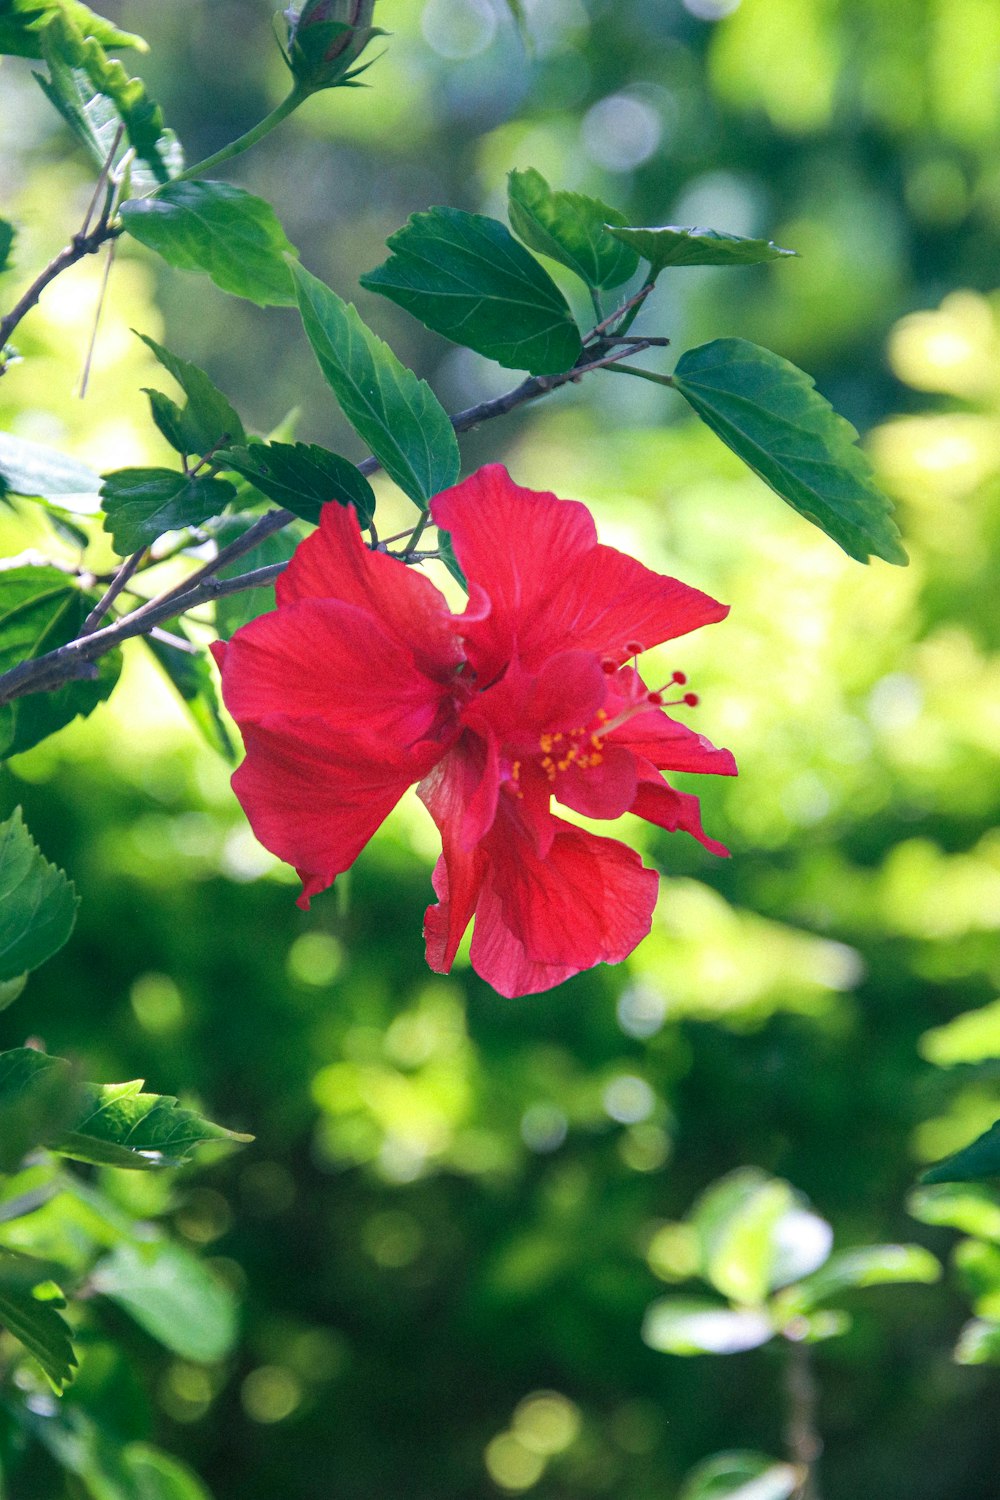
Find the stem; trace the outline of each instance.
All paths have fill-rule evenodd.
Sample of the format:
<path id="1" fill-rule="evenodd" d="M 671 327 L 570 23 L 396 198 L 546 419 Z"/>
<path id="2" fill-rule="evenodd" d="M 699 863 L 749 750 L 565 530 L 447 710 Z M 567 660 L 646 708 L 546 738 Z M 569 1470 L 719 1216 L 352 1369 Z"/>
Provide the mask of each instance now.
<path id="1" fill-rule="evenodd" d="M 299 106 L 308 95 L 297 83 L 287 97 L 256 125 L 225 147 L 178 174 L 172 181 L 176 182 L 199 177 L 250 148 L 267 135 Z"/>
<path id="2" fill-rule="evenodd" d="M 817 1483 L 817 1464 L 824 1445 L 817 1426 L 818 1386 L 814 1375 L 809 1346 L 803 1342 L 789 1341 L 785 1371 L 786 1421 L 786 1442 L 790 1458 L 803 1475 L 793 1500 L 821 1500 Z"/>
<path id="3" fill-rule="evenodd" d="M 667 387 L 674 387 L 674 377 L 640 367 L 635 367 L 622 364 L 617 364 L 609 368 L 615 373 L 621 373 L 637 377 Z M 627 352 L 632 353 L 637 351 L 638 346 L 631 346 Z M 641 341 L 645 347 L 652 347 L 644 341 Z"/>
<path id="4" fill-rule="evenodd" d="M 109 240 L 117 238 L 123 231 L 122 224 L 99 224 L 92 232 L 75 234 L 70 242 L 43 270 L 11 310 L 0 321 L 0 375 L 5 370 L 2 349 L 22 319 L 38 302 L 43 291 L 61 273 L 87 256 L 95 253 Z"/>
<path id="5" fill-rule="evenodd" d="M 269 584 L 284 570 L 286 563 L 271 564 L 224 581 L 215 576 L 219 569 L 243 556 L 296 518 L 291 511 L 281 508 L 266 513 L 188 578 L 108 625 L 81 634 L 77 639 L 41 656 L 25 660 L 0 676 L 0 705 L 31 693 L 49 691 L 70 681 L 95 674 L 94 661 L 124 641 L 204 603 L 233 592 Z M 554 376 L 531 376 L 506 394 L 455 413 L 451 419 L 455 432 L 465 432 L 483 422 L 502 415 L 598 368 L 615 368 L 617 361 L 641 351 L 645 344 L 641 342 L 581 364 Z M 356 466 L 361 474 L 370 475 L 382 466 L 373 455 Z"/>
<path id="6" fill-rule="evenodd" d="M 114 575 L 104 594 L 86 618 L 81 628 L 80 636 L 90 635 L 98 626 L 135 572 L 146 550 L 144 546 L 123 562 Z"/>

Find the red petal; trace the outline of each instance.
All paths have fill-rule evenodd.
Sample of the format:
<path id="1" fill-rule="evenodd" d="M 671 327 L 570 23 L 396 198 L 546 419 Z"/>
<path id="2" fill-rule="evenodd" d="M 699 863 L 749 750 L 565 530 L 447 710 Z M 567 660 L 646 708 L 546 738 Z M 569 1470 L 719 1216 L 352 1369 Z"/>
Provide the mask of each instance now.
<path id="1" fill-rule="evenodd" d="M 677 580 L 657 574 L 615 549 L 598 545 L 593 520 L 585 505 L 516 486 L 502 466 L 492 464 L 434 499 L 431 512 L 436 522 L 450 532 L 454 549 L 470 583 L 487 596 L 492 608 L 484 618 L 481 600 L 474 618 L 467 616 L 461 622 L 471 660 L 482 675 L 501 671 L 516 645 L 525 668 L 535 671 L 551 654 L 574 647 L 623 660 L 634 653 L 625 647 L 635 644 L 644 650 L 726 616 L 727 607 Z"/>
<path id="2" fill-rule="evenodd" d="M 468 732 L 419 785 L 417 793 L 429 810 L 442 836 L 443 854 L 434 875 L 434 885 L 441 904 L 429 909 L 425 920 L 428 964 L 438 972 L 448 972 L 476 905 L 486 860 L 479 841 L 493 821 L 497 804 L 498 775 L 496 749 Z"/>
<path id="3" fill-rule="evenodd" d="M 353 508 L 332 504 L 323 507 L 318 530 L 300 543 L 287 569 L 276 582 L 276 596 L 279 609 L 306 598 L 334 599 L 357 606 L 379 620 L 383 629 L 407 646 L 424 669 L 435 676 L 447 673 L 462 659 L 454 624 L 443 596 L 421 573 L 386 555 L 365 547 Z"/>
<path id="4" fill-rule="evenodd" d="M 635 801 L 630 809 L 633 813 L 670 832 L 681 830 L 689 833 L 710 852 L 721 857 L 728 857 L 729 851 L 726 846 L 711 838 L 704 832 L 701 821 L 699 798 L 692 794 L 679 792 L 657 775 L 641 781 Z"/>
<path id="5" fill-rule="evenodd" d="M 569 650 L 550 657 L 536 674 L 525 672 L 516 658 L 511 661 L 500 680 L 477 695 L 465 717 L 466 723 L 487 722 L 500 743 L 512 754 L 538 754 L 541 733 L 571 730 L 589 723 L 606 699 L 606 679 L 595 656 L 591 652 Z"/>
<path id="6" fill-rule="evenodd" d="M 635 757 L 630 751 L 607 743 L 603 747 L 601 764 L 583 769 L 574 764 L 558 775 L 553 788 L 558 801 L 587 817 L 602 819 L 613 819 L 630 810 L 635 799 L 638 783 Z"/>
<path id="7" fill-rule="evenodd" d="M 738 775 L 736 761 L 729 750 L 716 747 L 704 736 L 659 710 L 653 710 L 635 717 L 609 735 L 609 742 L 625 746 L 638 756 L 649 761 L 660 770 L 726 775 Z"/>
<path id="8" fill-rule="evenodd" d="M 409 753 L 374 760 L 368 747 L 354 747 L 322 720 L 292 719 L 276 714 L 266 721 L 243 726 L 247 756 L 232 778 L 233 788 L 258 839 L 266 848 L 298 869 L 304 886 L 300 904 L 308 907 L 309 898 L 329 885 L 349 867 L 411 783 L 426 773 L 440 749 L 426 744 Z"/>
<path id="9" fill-rule="evenodd" d="M 601 962 L 615 963 L 626 957 L 649 931 L 658 883 L 656 872 L 644 869 L 637 854 L 619 842 L 600 838 L 555 819 L 557 832 L 547 858 L 539 859 L 524 836 L 510 838 L 499 823 L 488 841 L 490 860 L 478 907 L 472 947 L 473 967 L 500 992 L 509 996 L 536 990 Z"/>
<path id="10" fill-rule="evenodd" d="M 237 632 L 226 649 L 222 673 L 223 698 L 231 714 L 242 725 L 277 713 L 296 718 L 322 718 L 355 741 L 386 743 L 391 749 L 402 749 L 430 736 L 436 727 L 446 735 L 443 719 L 451 703 L 441 685 L 416 668 L 409 650 L 384 631 L 373 615 L 335 600 L 306 599 L 258 617 Z"/>

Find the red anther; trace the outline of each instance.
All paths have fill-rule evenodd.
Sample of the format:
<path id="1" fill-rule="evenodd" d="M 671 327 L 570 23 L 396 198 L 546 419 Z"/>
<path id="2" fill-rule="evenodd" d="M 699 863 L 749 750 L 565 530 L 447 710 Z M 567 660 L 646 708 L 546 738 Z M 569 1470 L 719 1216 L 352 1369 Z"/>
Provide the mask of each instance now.
<path id="1" fill-rule="evenodd" d="M 662 693 L 654 691 L 647 693 L 646 698 L 648 703 L 657 707 L 661 707 L 664 702 Z"/>
<path id="2" fill-rule="evenodd" d="M 643 653 L 644 648 L 641 643 L 633 641 L 627 641 L 624 647 L 624 652 L 629 657 L 637 656 Z"/>
<path id="3" fill-rule="evenodd" d="M 618 670 L 616 660 L 607 657 L 602 659 L 601 664 L 601 670 L 606 675 L 612 675 Z"/>
<path id="4" fill-rule="evenodd" d="M 685 685 L 688 679 L 685 673 L 681 671 L 673 671 L 671 678 L 671 683 L 678 685 Z"/>
<path id="5" fill-rule="evenodd" d="M 699 697 L 696 693 L 690 692 L 684 695 L 683 702 L 690 707 L 696 707 L 699 703 Z"/>

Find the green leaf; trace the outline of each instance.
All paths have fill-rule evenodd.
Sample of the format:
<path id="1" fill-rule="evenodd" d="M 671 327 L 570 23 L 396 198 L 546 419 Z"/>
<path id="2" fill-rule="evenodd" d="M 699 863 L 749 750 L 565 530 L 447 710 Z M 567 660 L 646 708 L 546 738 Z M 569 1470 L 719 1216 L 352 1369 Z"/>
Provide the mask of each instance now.
<path id="1" fill-rule="evenodd" d="M 104 530 L 111 534 L 116 552 L 125 557 L 150 544 L 165 532 L 196 524 L 221 513 L 236 496 L 235 488 L 227 481 L 206 477 L 195 477 L 163 468 L 121 469 L 105 476 L 100 490 L 106 513 Z"/>
<path id="2" fill-rule="evenodd" d="M 442 561 L 449 572 L 463 588 L 467 588 L 467 580 L 455 554 L 450 533 L 439 528 L 437 534 L 438 550 Z"/>
<path id="3" fill-rule="evenodd" d="M 18 1170 L 26 1154 L 70 1123 L 80 1100 L 80 1087 L 70 1064 L 64 1059 L 54 1058 L 30 1048 L 18 1048 L 0 1053 L 0 1172 L 10 1173 Z"/>
<path id="4" fill-rule="evenodd" d="M 575 192 L 551 189 L 542 175 L 534 169 L 510 172 L 508 180 L 508 213 L 513 230 L 529 248 L 558 261 L 573 271 L 594 290 L 614 288 L 629 280 L 638 269 L 639 256 L 631 247 L 613 238 L 606 226 L 627 224 L 627 216 L 597 200 Z"/>
<path id="5" fill-rule="evenodd" d="M 77 1362 L 71 1340 L 71 1329 L 57 1310 L 57 1305 L 64 1306 L 64 1300 L 47 1277 L 41 1276 L 35 1286 L 20 1289 L 0 1284 L 0 1324 L 20 1342 L 38 1362 L 55 1391 L 60 1394 L 72 1378 Z M 0 1248 L 0 1264 L 15 1256 L 15 1252 Z"/>
<path id="6" fill-rule="evenodd" d="M 994 1364 L 1000 1363 L 1000 1321 L 981 1319 L 972 1319 L 961 1329 L 954 1356 L 956 1363 L 963 1365 Z"/>
<path id="7" fill-rule="evenodd" d="M 71 1123 L 43 1141 L 47 1148 L 61 1155 L 92 1164 L 138 1170 L 175 1167 L 189 1160 L 196 1147 L 209 1143 L 245 1144 L 253 1138 L 222 1127 L 181 1106 L 173 1096 L 142 1093 L 142 1079 L 120 1084 L 82 1084 L 79 1101 Z"/>
<path id="8" fill-rule="evenodd" d="M 801 1206 L 789 1184 L 752 1168 L 732 1172 L 706 1190 L 689 1215 L 702 1245 L 702 1273 L 725 1297 L 740 1303 L 760 1304 L 772 1289 L 815 1270 L 826 1259 L 832 1244 L 832 1231 L 825 1221 Z"/>
<path id="9" fill-rule="evenodd" d="M 113 101 L 96 89 L 86 69 L 69 61 L 62 40 L 61 28 L 48 26 L 40 33 L 42 51 L 49 70 L 48 79 L 36 71 L 33 75 L 47 97 L 85 148 L 96 167 L 102 168 L 114 146 L 121 118 Z"/>
<path id="10" fill-rule="evenodd" d="M 65 944 L 73 929 L 78 901 L 73 885 L 62 872 L 44 858 L 24 824 L 20 808 L 16 808 L 10 819 L 0 824 L 0 981 L 10 981 L 41 965 Z"/>
<path id="11" fill-rule="evenodd" d="M 331 502 L 353 506 L 363 527 L 371 523 L 377 500 L 368 481 L 350 461 L 317 445 L 253 441 L 247 446 L 224 450 L 217 455 L 217 462 L 234 470 L 250 481 L 268 497 L 312 524 L 318 524 L 322 505 Z"/>
<path id="12" fill-rule="evenodd" d="M 856 430 L 818 394 L 810 377 L 780 356 L 740 339 L 720 339 L 685 353 L 677 364 L 672 383 L 702 419 L 766 484 L 858 561 L 867 562 L 871 553 L 897 565 L 908 561 L 891 514 L 892 504 L 875 486 L 869 461 L 856 445 Z"/>
<path id="13" fill-rule="evenodd" d="M 688 1474 L 677 1500 L 787 1500 L 799 1491 L 801 1476 L 793 1466 L 758 1453 L 743 1451 L 735 1451 L 718 1454 L 700 1464 Z"/>
<path id="14" fill-rule="evenodd" d="M 342 301 L 330 288 L 297 264 L 291 262 L 304 327 L 322 371 L 346 416 L 396 484 L 423 510 L 434 494 L 456 483 L 460 469 L 458 444 L 450 419 L 427 384 L 402 365 L 387 345 L 366 327 L 354 307 Z"/>
<path id="15" fill-rule="evenodd" d="M 139 338 L 148 346 L 160 363 L 173 377 L 188 399 L 183 410 L 161 393 L 145 389 L 152 405 L 154 419 L 167 441 L 185 456 L 192 454 L 203 455 L 213 450 L 222 443 L 243 444 L 247 438 L 241 420 L 234 408 L 200 367 L 175 355 L 147 335 L 139 334 Z M 169 418 L 168 422 L 160 421 L 157 402 L 162 403 L 162 410 Z"/>
<path id="16" fill-rule="evenodd" d="M 190 641 L 179 621 L 173 621 L 170 627 L 170 635 L 187 644 L 181 646 L 159 637 L 148 636 L 144 638 L 149 649 L 181 698 L 209 746 L 231 762 L 235 760 L 235 749 L 219 706 L 215 677 L 206 652 Z"/>
<path id="17" fill-rule="evenodd" d="M 54 16 L 62 15 L 71 20 L 84 34 L 95 38 L 103 47 L 112 49 L 131 48 L 146 51 L 148 46 L 140 36 L 123 30 L 94 12 L 79 0 L 0 0 L 0 53 L 35 58 L 42 58 L 42 35 Z"/>
<path id="18" fill-rule="evenodd" d="M 0 570 L 0 674 L 25 660 L 39 657 L 75 639 L 97 598 L 77 588 L 71 578 L 52 567 L 26 567 Z M 32 747 L 79 715 L 87 715 L 112 692 L 121 670 L 121 652 L 116 650 L 100 658 L 94 676 L 67 684 L 54 691 L 27 695 L 0 707 L 0 757 L 12 756 Z"/>
<path id="19" fill-rule="evenodd" d="M 653 228 L 620 227 L 620 220 L 608 221 L 608 233 L 648 261 L 654 279 L 664 268 L 686 266 L 728 266 L 756 264 L 796 256 L 798 252 L 782 248 L 767 240 L 742 237 L 706 228 L 669 226 Z"/>
<path id="20" fill-rule="evenodd" d="M 811 1309 L 848 1290 L 888 1284 L 932 1284 L 941 1278 L 941 1266 L 935 1256 L 921 1246 L 887 1244 L 862 1246 L 845 1251 L 835 1252 L 821 1269 L 782 1294 L 782 1312 L 789 1311 L 793 1315 L 808 1313 Z"/>
<path id="21" fill-rule="evenodd" d="M 11 268 L 10 255 L 16 233 L 14 226 L 8 221 L 0 218 L 0 274 Z"/>
<path id="22" fill-rule="evenodd" d="M 956 1246 L 953 1257 L 953 1263 L 963 1290 L 972 1303 L 972 1310 L 979 1316 L 987 1318 L 1000 1318 L 1000 1246 L 976 1239 L 965 1239 Z"/>
<path id="23" fill-rule="evenodd" d="M 261 305 L 295 305 L 295 296 L 285 255 L 298 255 L 286 237 L 273 208 L 266 201 L 229 184 L 210 181 L 176 181 L 159 190 L 155 196 L 127 201 L 121 207 L 121 216 L 128 232 L 176 268 L 205 273 L 223 290 Z"/>
<path id="24" fill-rule="evenodd" d="M 1000 1057 L 1000 999 L 992 1003 L 961 1014 L 944 1024 L 924 1032 L 918 1043 L 918 1049 L 923 1057 L 938 1066 L 945 1067 L 963 1063 L 977 1063 Z"/>
<path id="25" fill-rule="evenodd" d="M 414 216 L 386 242 L 393 254 L 382 266 L 360 278 L 363 286 L 395 301 L 435 331 L 503 365 L 538 375 L 559 373 L 572 367 L 582 352 L 582 340 L 565 299 L 549 275 L 498 220 L 440 206 Z"/>
<path id="26" fill-rule="evenodd" d="M 217 1279 L 193 1253 L 174 1243 L 164 1241 L 140 1246 L 122 1245 L 97 1264 L 90 1279 L 93 1288 L 125 1309 L 153 1338 L 179 1356 L 198 1362 L 215 1362 L 225 1357 L 234 1345 L 238 1330 L 236 1303 L 232 1291 Z"/>
<path id="27" fill-rule="evenodd" d="M 134 1500 L 211 1500 L 210 1494 L 195 1473 L 177 1459 L 147 1444 L 131 1443 L 122 1451 L 122 1462 L 134 1487 Z"/>
<path id="28" fill-rule="evenodd" d="M 130 77 L 120 62 L 109 57 L 100 41 L 76 25 L 67 9 L 53 15 L 42 34 L 43 52 L 52 70 L 54 64 L 64 76 L 67 70 L 82 71 L 96 91 L 111 101 L 124 128 L 128 144 L 147 165 L 160 183 L 167 183 L 177 167 L 175 138 L 164 130 L 162 111 L 148 95 L 142 80 Z M 60 86 L 54 74 L 51 89 L 58 94 Z M 68 99 L 63 102 L 72 110 L 73 106 Z"/>
<path id="29" fill-rule="evenodd" d="M 215 625 L 220 638 L 227 639 L 247 622 L 275 608 L 275 592 L 272 584 L 252 588 L 219 597 L 215 603 Z M 260 542 L 250 554 L 219 570 L 219 578 L 235 577 L 249 569 L 290 560 L 301 538 L 291 529 L 287 527 Z M 220 542 L 226 539 L 226 531 L 218 533 Z M 247 529 L 242 524 L 238 530 Z"/>
<path id="30" fill-rule="evenodd" d="M 648 1308 L 643 1322 L 642 1337 L 646 1344 L 660 1352 L 686 1356 L 705 1353 L 724 1354 L 740 1352 L 761 1346 L 774 1336 L 775 1327 L 764 1311 L 755 1309 L 734 1309 L 701 1298 L 661 1298 Z"/>
<path id="31" fill-rule="evenodd" d="M 1000 1200 L 995 1190 L 974 1183 L 964 1184 L 942 1184 L 914 1190 L 908 1201 L 907 1210 L 912 1216 L 925 1223 L 952 1227 L 970 1235 L 1000 1243 Z"/>
<path id="32" fill-rule="evenodd" d="M 86 466 L 51 449 L 0 431 L 0 486 L 15 494 L 31 497 L 51 498 L 73 494 L 96 494 L 100 487 L 100 477 Z"/>
<path id="33" fill-rule="evenodd" d="M 923 1173 L 920 1180 L 925 1184 L 975 1181 L 988 1178 L 1000 1177 L 1000 1120 L 963 1149 L 947 1157 Z"/>

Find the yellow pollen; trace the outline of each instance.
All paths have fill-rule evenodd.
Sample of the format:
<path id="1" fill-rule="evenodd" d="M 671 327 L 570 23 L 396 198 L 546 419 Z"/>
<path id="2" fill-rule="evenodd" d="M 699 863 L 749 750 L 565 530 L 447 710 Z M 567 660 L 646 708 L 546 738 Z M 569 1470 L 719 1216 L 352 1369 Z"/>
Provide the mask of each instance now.
<path id="1" fill-rule="evenodd" d="M 520 776 L 521 764 L 519 760 L 513 763 L 511 772 L 512 780 L 517 782 Z"/>
<path id="2" fill-rule="evenodd" d="M 549 734 L 542 734 L 540 737 L 540 748 L 546 755 L 550 752 L 553 746 L 553 737 Z"/>
<path id="3" fill-rule="evenodd" d="M 603 722 L 608 718 L 606 711 L 602 709 L 597 711 L 596 717 L 599 722 Z"/>
<path id="4" fill-rule="evenodd" d="M 561 732 L 557 732 L 552 738 L 554 743 L 560 743 L 564 738 L 564 734 Z"/>

